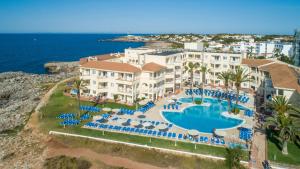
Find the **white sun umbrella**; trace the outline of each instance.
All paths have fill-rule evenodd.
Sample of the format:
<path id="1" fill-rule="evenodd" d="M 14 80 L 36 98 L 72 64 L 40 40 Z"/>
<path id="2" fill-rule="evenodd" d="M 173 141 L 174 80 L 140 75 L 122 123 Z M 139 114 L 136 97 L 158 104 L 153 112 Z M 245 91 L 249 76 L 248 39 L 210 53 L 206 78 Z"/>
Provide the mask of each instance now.
<path id="1" fill-rule="evenodd" d="M 194 136 L 199 135 L 199 131 L 192 129 L 193 130 L 188 130 L 188 134 Z"/>
<path id="2" fill-rule="evenodd" d="M 166 129 L 168 126 L 164 124 L 160 124 L 155 127 L 158 129 Z"/>
<path id="3" fill-rule="evenodd" d="M 244 128 L 249 128 L 250 130 L 253 126 L 253 125 L 245 123 L 241 126 Z"/>
<path id="4" fill-rule="evenodd" d="M 172 104 L 176 102 L 173 100 L 170 100 L 166 101 L 170 104 Z"/>
<path id="5" fill-rule="evenodd" d="M 116 113 L 120 112 L 120 109 L 112 109 L 112 111 Z"/>
<path id="6" fill-rule="evenodd" d="M 139 125 L 141 123 L 139 121 L 135 120 L 134 120 L 130 122 L 130 125 L 135 126 Z"/>
<path id="7" fill-rule="evenodd" d="M 214 133 L 219 136 L 224 137 L 227 135 L 225 131 L 221 130 L 216 130 Z"/>
<path id="8" fill-rule="evenodd" d="M 120 124 L 122 124 L 128 121 L 128 119 L 121 119 L 121 118 L 116 121 Z"/>
<path id="9" fill-rule="evenodd" d="M 143 126 L 148 127 L 154 125 L 150 122 L 145 122 L 144 121 Z"/>
<path id="10" fill-rule="evenodd" d="M 108 107 L 106 107 L 101 110 L 105 111 L 111 111 L 112 109 Z"/>

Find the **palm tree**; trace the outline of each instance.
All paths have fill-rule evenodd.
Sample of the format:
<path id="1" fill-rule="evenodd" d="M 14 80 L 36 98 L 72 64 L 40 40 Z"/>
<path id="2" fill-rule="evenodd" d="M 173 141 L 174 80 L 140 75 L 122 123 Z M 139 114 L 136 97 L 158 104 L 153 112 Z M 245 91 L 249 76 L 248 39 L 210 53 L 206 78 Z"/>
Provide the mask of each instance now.
<path id="1" fill-rule="evenodd" d="M 187 66 L 185 66 L 185 71 L 187 71 L 189 73 L 190 77 L 190 83 L 191 81 L 190 86 L 191 91 L 193 88 L 193 83 L 194 73 L 199 66 L 199 65 L 200 64 L 196 63 L 189 62 Z M 194 103 L 193 91 L 192 94 L 192 102 Z"/>
<path id="2" fill-rule="evenodd" d="M 292 106 L 289 104 L 287 99 L 285 98 L 287 97 L 281 96 L 275 96 L 272 100 L 270 104 L 269 103 L 269 107 L 279 114 L 285 114 L 289 111 L 292 110 Z"/>
<path id="3" fill-rule="evenodd" d="M 86 81 L 85 81 L 81 79 L 76 79 L 73 84 L 73 86 L 76 90 L 77 88 L 77 93 L 78 107 L 79 112 L 78 114 L 80 117 L 80 104 L 81 106 L 80 102 L 81 94 L 81 89 L 86 85 Z"/>
<path id="4" fill-rule="evenodd" d="M 240 148 L 242 147 L 236 147 L 234 148 L 226 148 L 225 162 L 228 168 L 231 169 L 237 168 L 241 168 L 241 166 L 240 162 L 242 159 L 244 155 L 243 152 L 244 151 Z"/>
<path id="5" fill-rule="evenodd" d="M 204 91 L 204 85 L 206 81 L 206 73 L 210 71 L 206 66 L 201 66 L 200 71 L 202 74 L 202 88 Z M 203 93 L 205 92 L 202 92 L 202 94 L 201 99 L 203 103 Z"/>
<path id="6" fill-rule="evenodd" d="M 289 140 L 291 140 L 295 138 L 296 131 L 297 131 L 295 126 L 293 123 L 292 118 L 291 118 L 287 115 L 285 113 L 281 114 L 279 113 L 277 114 L 276 114 L 272 117 L 268 117 L 266 120 L 265 126 L 267 127 L 272 126 L 277 127 L 275 128 L 279 130 L 279 136 L 281 140 L 282 144 L 282 153 L 287 155 L 288 153 L 288 149 L 287 145 Z"/>
<path id="7" fill-rule="evenodd" d="M 281 54 L 281 49 L 277 48 L 275 48 L 273 52 L 273 56 L 276 58 L 279 58 Z"/>
<path id="8" fill-rule="evenodd" d="M 247 58 L 252 58 L 253 54 L 253 50 L 254 48 L 255 47 L 251 46 L 247 49 L 251 49 L 247 51 Z"/>
<path id="9" fill-rule="evenodd" d="M 225 72 L 220 72 L 222 73 L 218 74 L 218 79 L 222 80 L 224 83 L 226 93 L 228 94 L 229 82 L 231 78 L 232 74 L 232 72 L 228 71 L 223 71 Z M 230 102 L 229 97 L 227 97 L 228 105 L 228 112 L 230 109 Z"/>
<path id="10" fill-rule="evenodd" d="M 232 74 L 231 79 L 233 82 L 235 86 L 237 91 L 236 98 L 236 105 L 238 105 L 239 99 L 238 100 L 239 96 L 239 93 L 241 88 L 241 84 L 244 82 L 248 82 L 251 81 L 250 75 L 246 72 L 246 70 L 240 67 L 237 67 L 233 73 Z"/>

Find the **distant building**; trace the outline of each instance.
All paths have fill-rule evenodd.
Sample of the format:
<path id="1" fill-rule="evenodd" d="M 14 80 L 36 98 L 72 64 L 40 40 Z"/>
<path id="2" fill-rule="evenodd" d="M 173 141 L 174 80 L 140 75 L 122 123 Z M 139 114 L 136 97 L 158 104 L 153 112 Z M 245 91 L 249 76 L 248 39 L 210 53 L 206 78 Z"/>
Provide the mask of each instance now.
<path id="1" fill-rule="evenodd" d="M 193 50 L 202 51 L 203 47 L 203 43 L 201 42 L 187 42 L 185 43 L 184 44 L 184 49 L 191 50 Z"/>
<path id="2" fill-rule="evenodd" d="M 294 38 L 295 38 L 293 46 L 293 51 L 295 64 L 296 66 L 300 66 L 300 31 L 299 29 L 295 31 L 295 33 Z"/>

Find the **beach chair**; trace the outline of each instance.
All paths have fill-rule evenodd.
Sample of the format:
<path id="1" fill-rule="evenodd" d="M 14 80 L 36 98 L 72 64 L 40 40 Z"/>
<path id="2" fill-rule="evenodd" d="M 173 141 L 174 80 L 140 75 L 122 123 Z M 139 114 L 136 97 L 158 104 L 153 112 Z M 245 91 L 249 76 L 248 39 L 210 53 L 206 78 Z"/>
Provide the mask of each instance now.
<path id="1" fill-rule="evenodd" d="M 178 134 L 178 139 L 181 139 L 179 140 L 183 139 L 183 134 L 179 133 L 181 134 Z"/>

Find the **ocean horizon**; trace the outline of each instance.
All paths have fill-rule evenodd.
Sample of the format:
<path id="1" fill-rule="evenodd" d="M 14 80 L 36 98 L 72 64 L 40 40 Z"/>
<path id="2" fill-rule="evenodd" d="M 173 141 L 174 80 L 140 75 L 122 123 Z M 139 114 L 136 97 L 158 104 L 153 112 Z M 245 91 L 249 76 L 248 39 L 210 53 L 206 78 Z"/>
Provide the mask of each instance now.
<path id="1" fill-rule="evenodd" d="M 21 71 L 29 73 L 43 74 L 48 72 L 44 68 L 44 64 L 48 62 L 73 61 L 78 61 L 80 58 L 88 56 L 111 53 L 124 52 L 124 49 L 131 47 L 132 48 L 140 47 L 146 44 L 142 42 L 126 42 L 106 41 L 108 40 L 127 35 L 128 34 L 109 34 L 103 33 L 99 34 L 81 33 L 0 33 L 0 73 L 10 71 Z"/>

